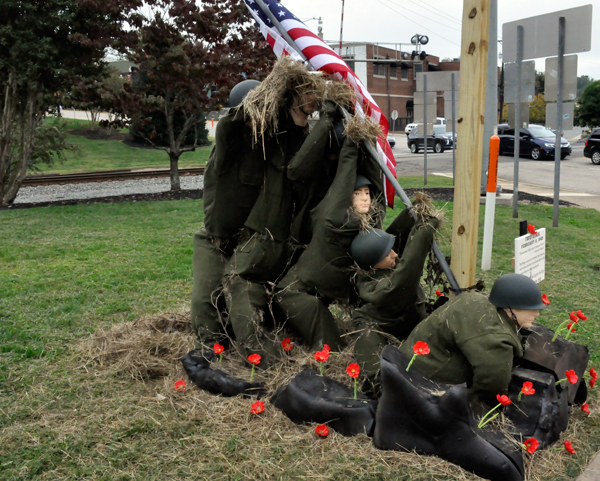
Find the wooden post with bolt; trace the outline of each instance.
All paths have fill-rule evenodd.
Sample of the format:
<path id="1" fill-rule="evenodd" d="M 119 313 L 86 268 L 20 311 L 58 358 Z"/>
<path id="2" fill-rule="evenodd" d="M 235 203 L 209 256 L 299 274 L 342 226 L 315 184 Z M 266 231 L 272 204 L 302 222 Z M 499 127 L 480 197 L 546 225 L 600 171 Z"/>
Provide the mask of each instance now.
<path id="1" fill-rule="evenodd" d="M 484 122 L 489 29 L 489 16 L 490 0 L 464 0 L 462 28 L 460 75 L 460 100 L 458 116 L 457 138 L 461 140 L 457 145 L 452 242 L 451 261 L 452 270 L 460 287 L 465 288 L 475 284 L 476 278 L 478 229 L 483 142 L 484 136 Z"/>

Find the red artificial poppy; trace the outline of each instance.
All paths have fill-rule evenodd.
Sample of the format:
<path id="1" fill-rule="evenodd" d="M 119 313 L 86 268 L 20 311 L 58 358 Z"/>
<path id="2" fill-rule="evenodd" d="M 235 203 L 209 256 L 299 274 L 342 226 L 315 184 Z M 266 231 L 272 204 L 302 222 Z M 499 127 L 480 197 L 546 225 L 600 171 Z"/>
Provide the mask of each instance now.
<path id="1" fill-rule="evenodd" d="M 593 379 L 596 379 L 598 376 L 595 370 L 595 368 L 591 368 L 589 371 L 590 375 Z"/>
<path id="2" fill-rule="evenodd" d="M 576 324 L 573 322 L 569 322 L 569 324 L 567 326 L 567 330 L 572 332 L 576 332 L 576 330 L 574 326 Z"/>
<path id="3" fill-rule="evenodd" d="M 322 363 L 327 361 L 329 356 L 329 352 L 323 351 L 318 351 L 314 354 L 314 358 L 319 362 L 323 362 Z"/>
<path id="4" fill-rule="evenodd" d="M 255 365 L 259 365 L 260 364 L 261 356 L 258 354 L 252 354 L 248 357 L 248 361 L 253 364 Z"/>
<path id="5" fill-rule="evenodd" d="M 291 350 L 293 347 L 293 343 L 292 343 L 290 338 L 285 338 L 281 343 L 281 344 L 283 348 L 286 352 Z"/>
<path id="6" fill-rule="evenodd" d="M 512 402 L 508 396 L 504 395 L 497 394 L 497 396 L 496 396 L 498 401 L 501 405 L 506 406 L 510 405 Z"/>
<path id="7" fill-rule="evenodd" d="M 316 426 L 315 431 L 319 436 L 323 437 L 327 437 L 329 433 L 329 430 L 327 426 L 323 424 L 319 424 L 321 425 Z"/>
<path id="8" fill-rule="evenodd" d="M 251 413 L 254 414 L 259 414 L 263 412 L 265 408 L 264 405 L 265 404 L 261 401 L 255 401 L 251 406 Z"/>
<path id="9" fill-rule="evenodd" d="M 224 346 L 220 345 L 219 343 L 215 343 L 214 346 L 214 350 L 215 354 L 219 354 L 223 353 L 225 349 Z"/>
<path id="10" fill-rule="evenodd" d="M 349 376 L 353 378 L 357 378 L 358 377 L 360 373 L 360 369 L 359 365 L 355 363 L 350 363 L 347 367 L 346 371 Z"/>
<path id="11" fill-rule="evenodd" d="M 444 294 L 441 292 L 440 293 L 439 287 L 436 291 L 436 295 L 439 297 L 440 297 Z"/>
<path id="12" fill-rule="evenodd" d="M 564 442 L 565 448 L 569 453 L 573 454 L 577 453 L 576 452 L 572 446 L 572 444 L 570 441 L 566 440 Z"/>
<path id="13" fill-rule="evenodd" d="M 584 321 L 588 319 L 581 310 L 578 310 L 576 313 L 577 317 L 581 320 L 585 320 Z"/>
<path id="14" fill-rule="evenodd" d="M 177 391 L 182 392 L 186 390 L 186 381 L 182 379 L 180 380 L 175 382 L 174 385 L 174 389 Z"/>
<path id="15" fill-rule="evenodd" d="M 542 301 L 545 305 L 549 305 L 550 303 L 550 302 L 546 294 L 543 294 L 542 297 Z"/>
<path id="16" fill-rule="evenodd" d="M 413 347 L 413 352 L 418 355 L 426 355 L 430 353 L 430 350 L 427 343 L 421 341 L 417 341 Z"/>
<path id="17" fill-rule="evenodd" d="M 532 382 L 524 382 L 522 388 L 521 392 L 525 395 L 531 395 L 535 394 L 535 389 L 533 389 L 533 385 Z"/>
<path id="18" fill-rule="evenodd" d="M 529 233 L 532 235 L 536 235 L 538 234 L 536 230 L 534 225 L 530 224 L 528 224 L 527 228 Z"/>
<path id="19" fill-rule="evenodd" d="M 533 454 L 536 450 L 538 448 L 539 444 L 538 440 L 534 438 L 528 438 L 524 443 L 524 445 L 527 451 L 531 454 Z"/>
<path id="20" fill-rule="evenodd" d="M 582 405 L 581 410 L 586 413 L 589 414 L 590 414 L 589 404 L 584 402 Z"/>
<path id="21" fill-rule="evenodd" d="M 322 351 L 327 353 L 328 355 L 331 351 L 330 347 L 326 344 L 324 344 L 323 347 Z"/>
<path id="22" fill-rule="evenodd" d="M 570 320 L 574 322 L 574 323 L 578 323 L 579 319 L 577 315 L 576 316 L 575 311 L 572 311 L 570 314 Z"/>
<path id="23" fill-rule="evenodd" d="M 596 378 L 591 378 L 589 384 L 591 389 L 592 388 L 593 388 L 595 384 L 596 380 Z"/>
<path id="24" fill-rule="evenodd" d="M 575 372 L 574 370 L 568 370 L 564 372 L 567 377 L 567 379 L 571 384 L 575 384 L 578 380 L 578 377 Z"/>

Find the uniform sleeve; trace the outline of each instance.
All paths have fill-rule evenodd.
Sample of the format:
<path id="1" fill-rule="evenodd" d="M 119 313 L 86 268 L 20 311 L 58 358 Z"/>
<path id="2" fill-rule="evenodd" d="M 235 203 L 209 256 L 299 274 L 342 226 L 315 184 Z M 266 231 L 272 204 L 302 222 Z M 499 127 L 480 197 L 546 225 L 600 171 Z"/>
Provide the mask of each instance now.
<path id="1" fill-rule="evenodd" d="M 496 394 L 507 394 L 512 372 L 515 356 L 515 347 L 514 340 L 508 336 L 496 333 L 469 339 L 458 346 L 472 367 L 473 373 L 472 391 L 475 395 L 488 404 L 496 405 Z"/>
<path id="2" fill-rule="evenodd" d="M 330 101 L 326 101 L 324 108 L 320 115 L 320 119 L 289 163 L 287 173 L 289 179 L 295 181 L 312 179 L 317 173 L 319 169 L 319 164 L 323 162 L 323 156 L 326 151 L 330 141 L 330 134 L 334 121 L 337 105 Z"/>
<path id="3" fill-rule="evenodd" d="M 215 136 L 215 143 L 208 160 L 212 168 L 218 176 L 232 168 L 235 163 L 236 157 L 240 155 L 240 151 L 243 147 L 244 135 L 248 135 L 244 130 L 249 128 L 245 126 L 243 109 L 240 108 L 235 111 L 228 114 L 219 120 L 217 124 Z"/>

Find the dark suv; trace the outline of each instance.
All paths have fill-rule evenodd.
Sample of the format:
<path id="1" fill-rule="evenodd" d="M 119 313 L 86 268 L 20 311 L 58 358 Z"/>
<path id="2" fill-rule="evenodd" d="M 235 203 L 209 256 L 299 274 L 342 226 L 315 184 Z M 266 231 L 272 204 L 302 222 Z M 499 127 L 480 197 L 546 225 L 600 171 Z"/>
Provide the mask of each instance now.
<path id="1" fill-rule="evenodd" d="M 433 135 L 429 135 L 427 145 L 428 150 L 431 149 L 436 153 L 443 153 L 445 149 L 449 149 L 452 148 L 454 136 L 451 132 L 446 132 L 446 127 L 443 125 L 433 125 Z M 412 129 L 407 138 L 407 145 L 410 149 L 411 153 L 417 153 L 424 148 L 424 136 L 418 133 L 418 126 Z"/>
<path id="2" fill-rule="evenodd" d="M 593 129 L 585 143 L 583 154 L 586 157 L 590 158 L 593 164 L 600 165 L 600 128 Z"/>
<path id="3" fill-rule="evenodd" d="M 554 159 L 555 155 L 555 134 L 550 130 L 540 125 L 530 124 L 528 128 L 520 130 L 520 156 L 529 156 L 534 160 L 539 160 L 545 158 Z M 500 124 L 498 127 L 498 135 L 500 138 L 500 155 L 512 155 L 514 152 L 514 128 L 509 128 L 507 124 Z M 566 139 L 561 137 L 561 160 L 572 153 L 572 149 L 570 144 Z"/>

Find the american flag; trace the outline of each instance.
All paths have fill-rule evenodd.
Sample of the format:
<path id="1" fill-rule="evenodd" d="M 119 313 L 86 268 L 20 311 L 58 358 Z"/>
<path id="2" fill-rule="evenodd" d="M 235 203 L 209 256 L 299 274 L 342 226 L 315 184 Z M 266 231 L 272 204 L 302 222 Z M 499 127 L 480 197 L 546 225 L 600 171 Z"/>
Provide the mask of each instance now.
<path id="1" fill-rule="evenodd" d="M 275 0 L 262 0 L 281 24 L 315 70 L 324 72 L 336 79 L 345 81 L 353 87 L 357 94 L 357 101 L 355 107 L 355 114 L 361 116 L 367 115 L 373 120 L 381 125 L 383 132 L 383 137 L 378 139 L 377 151 L 379 156 L 386 159 L 387 166 L 395 177 L 396 162 L 387 139 L 389 127 L 388 122 L 381 110 L 360 80 L 340 56 L 285 7 Z M 259 7 L 254 0 L 244 0 L 253 17 L 257 23 L 263 35 L 277 56 L 287 55 L 304 64 L 304 60 L 296 51 L 280 34 L 269 18 Z M 389 205 L 393 207 L 394 199 L 394 190 L 391 184 L 386 180 L 385 189 L 386 198 Z"/>

